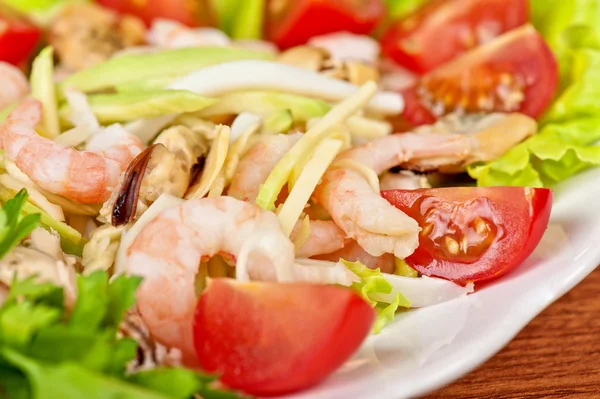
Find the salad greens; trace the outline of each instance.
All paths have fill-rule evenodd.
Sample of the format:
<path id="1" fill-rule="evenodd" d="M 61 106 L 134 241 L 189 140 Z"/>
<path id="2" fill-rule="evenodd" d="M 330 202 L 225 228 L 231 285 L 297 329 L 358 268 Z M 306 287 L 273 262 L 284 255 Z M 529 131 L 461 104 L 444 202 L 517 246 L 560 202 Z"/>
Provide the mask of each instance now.
<path id="1" fill-rule="evenodd" d="M 339 259 L 346 267 L 360 278 L 360 281 L 353 283 L 351 287 L 354 290 L 368 303 L 375 309 L 377 316 L 373 328 L 373 333 L 379 333 L 383 327 L 393 320 L 396 313 L 399 307 L 409 308 L 411 305 L 410 301 L 399 292 L 390 304 L 379 302 L 371 298 L 373 294 L 388 294 L 392 293 L 393 287 L 382 275 L 379 269 L 373 270 L 368 268 L 358 261 L 356 262 L 350 262 L 343 259 Z"/>
<path id="2" fill-rule="evenodd" d="M 191 91 L 179 90 L 155 90 L 153 91 L 127 92 L 112 94 L 101 94 L 91 95 L 87 97 L 90 107 L 100 123 L 107 124 L 132 121 L 138 119 L 149 118 L 178 113 L 199 111 L 217 102 L 217 100 L 204 97 Z M 67 120 L 72 111 L 68 104 L 64 104 L 60 109 L 61 118 Z"/>
<path id="3" fill-rule="evenodd" d="M 600 1 L 596 0 L 551 1 L 541 0 L 531 0 L 533 22 L 551 47 L 558 60 L 560 75 L 559 91 L 554 102 L 540 121 L 540 130 L 538 134 L 515 147 L 502 157 L 488 164 L 471 166 L 469 173 L 482 186 L 504 185 L 545 186 L 554 184 L 590 167 L 600 165 L 600 146 L 594 145 L 600 138 L 600 118 L 597 100 L 600 96 Z"/>
<path id="4" fill-rule="evenodd" d="M 9 199 L 5 202 L 3 207 L 0 207 L 0 260 L 14 247 L 32 231 L 36 228 L 40 220 L 40 214 L 31 214 L 24 216 L 22 214 L 23 205 L 27 202 L 28 195 L 26 190 L 20 190 L 13 198 Z"/>
<path id="5" fill-rule="evenodd" d="M 244 60 L 271 60 L 274 56 L 266 52 L 233 48 L 219 47 L 193 47 L 160 51 L 156 53 L 125 55 L 114 58 L 90 68 L 79 71 L 62 81 L 58 86 L 61 91 L 70 88 L 85 92 L 94 92 L 126 85 L 133 82 L 154 81 L 158 80 L 162 82 L 169 78 L 175 79 L 188 74 L 204 67 L 231 61 Z"/>
<path id="6" fill-rule="evenodd" d="M 55 219 L 46 212 L 41 209 L 27 200 L 27 196 L 25 193 L 25 200 L 21 200 L 18 212 L 25 215 L 23 219 L 29 217 L 38 218 L 41 226 L 50 231 L 55 230 L 60 236 L 62 249 L 68 254 L 81 256 L 83 251 L 83 246 L 88 242 L 79 232 L 70 226 L 62 222 Z M 15 192 L 7 187 L 0 185 L 0 202 L 5 204 L 4 209 L 10 201 L 12 197 L 20 198 L 20 193 L 15 196 Z M 11 209 L 15 209 L 14 205 Z"/>
<path id="7" fill-rule="evenodd" d="M 32 279 L 13 282 L 9 295 L 0 309 L 0 396 L 17 399 L 38 398 L 148 399 L 189 398 L 196 392 L 204 398 L 237 398 L 235 393 L 213 390 L 210 385 L 216 377 L 181 368 L 160 367 L 131 374 L 126 372 L 127 364 L 137 357 L 137 343 L 132 338 L 118 338 L 117 331 L 126 311 L 135 303 L 135 292 L 141 282 L 141 278 L 118 276 L 110 282 L 106 272 L 98 272 L 87 276 L 78 276 L 77 284 L 78 298 L 72 310 L 65 308 L 62 288 L 49 284 L 38 284 Z"/>

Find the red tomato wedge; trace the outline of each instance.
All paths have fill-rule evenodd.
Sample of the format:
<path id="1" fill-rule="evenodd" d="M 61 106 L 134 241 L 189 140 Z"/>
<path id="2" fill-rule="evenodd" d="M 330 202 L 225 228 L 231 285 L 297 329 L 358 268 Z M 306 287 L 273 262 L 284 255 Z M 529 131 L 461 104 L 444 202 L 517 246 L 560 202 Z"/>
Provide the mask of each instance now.
<path id="1" fill-rule="evenodd" d="M 474 188 L 470 187 L 454 187 L 448 188 L 382 191 L 382 196 L 393 205 L 415 219 L 422 228 L 419 238 L 419 246 L 413 254 L 405 259 L 407 263 L 424 275 L 440 277 L 462 284 L 469 282 L 493 279 L 511 270 L 526 260 L 539 243 L 548 224 L 552 203 L 552 191 L 542 188 L 504 187 Z"/>
<path id="2" fill-rule="evenodd" d="M 405 67 L 418 73 L 425 73 L 479 45 L 487 43 L 503 33 L 527 23 L 529 16 L 527 0 L 432 0 L 408 17 L 397 22 L 388 29 L 381 41 L 383 53 Z"/>
<path id="3" fill-rule="evenodd" d="M 501 36 L 490 43 L 476 48 L 423 76 L 416 85 L 403 91 L 406 105 L 403 116 L 414 125 L 429 123 L 444 114 L 459 109 L 469 112 L 510 112 L 517 111 L 535 118 L 539 116 L 551 101 L 557 87 L 558 75 L 557 63 L 552 53 L 542 37 L 529 24 Z"/>
<path id="4" fill-rule="evenodd" d="M 41 30 L 36 27 L 23 17 L 8 7 L 0 4 L 0 61 L 4 61 L 15 65 L 19 65 L 31 56 L 41 36 Z"/>
<path id="5" fill-rule="evenodd" d="M 375 28 L 385 13 L 385 7 L 382 0 L 269 0 L 266 15 L 267 19 L 266 32 L 267 39 L 273 41 L 281 48 L 287 48 L 306 43 L 311 37 L 341 31 L 347 31 L 358 34 L 368 34 Z"/>
<path id="6" fill-rule="evenodd" d="M 211 9 L 207 0 L 97 0 L 98 3 L 119 13 L 135 15 L 142 20 L 149 26 L 154 19 L 161 18 L 174 20 L 190 26 L 208 26 L 212 25 L 213 17 L 210 11 Z"/>
<path id="7" fill-rule="evenodd" d="M 197 307 L 194 324 L 194 341 L 200 364 L 206 371 L 220 374 L 222 382 L 232 388 L 239 389 L 254 395 L 277 395 L 303 389 L 322 381 L 355 352 L 370 331 L 375 317 L 375 311 L 355 293 L 346 288 L 334 286 L 302 284 L 252 283 L 238 283 L 230 279 L 212 279 L 200 297 Z"/>

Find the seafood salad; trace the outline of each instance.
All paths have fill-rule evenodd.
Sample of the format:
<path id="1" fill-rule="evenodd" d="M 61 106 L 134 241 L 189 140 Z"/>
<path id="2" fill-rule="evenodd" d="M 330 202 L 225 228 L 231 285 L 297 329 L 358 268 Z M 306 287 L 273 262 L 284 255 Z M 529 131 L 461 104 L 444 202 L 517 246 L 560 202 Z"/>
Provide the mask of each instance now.
<path id="1" fill-rule="evenodd" d="M 573 2 L 522 0 L 221 1 L 116 0 L 35 2 L 6 0 L 0 8 L 0 132 L 0 396 L 11 398 L 211 398 L 283 395 L 319 385 L 354 354 L 369 334 L 378 334 L 402 314 L 468 295 L 523 264 L 539 243 L 550 219 L 554 185 L 581 171 L 600 164 L 600 126 L 594 101 L 600 91 L 596 72 L 600 57 L 595 5 Z"/>

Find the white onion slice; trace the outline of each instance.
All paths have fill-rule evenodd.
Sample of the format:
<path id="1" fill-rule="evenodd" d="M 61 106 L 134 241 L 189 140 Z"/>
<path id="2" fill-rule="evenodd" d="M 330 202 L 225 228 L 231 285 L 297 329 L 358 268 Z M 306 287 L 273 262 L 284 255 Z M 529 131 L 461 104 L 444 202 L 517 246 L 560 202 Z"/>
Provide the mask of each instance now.
<path id="1" fill-rule="evenodd" d="M 244 60 L 219 64 L 200 69 L 178 80 L 168 87 L 172 89 L 187 90 L 209 97 L 217 97 L 226 93 L 245 90 L 272 90 L 318 98 L 338 102 L 353 95 L 359 88 L 355 85 L 308 70 L 269 61 L 251 60 Z M 369 111 L 384 114 L 398 114 L 402 112 L 404 105 L 402 96 L 392 92 L 377 92 L 366 107 Z"/>
<path id="2" fill-rule="evenodd" d="M 240 136 L 246 132 L 255 125 L 259 125 L 262 121 L 262 117 L 256 114 L 248 112 L 243 112 L 238 115 L 233 122 L 231 126 L 230 139 L 230 144 L 233 144 Z"/>
<path id="3" fill-rule="evenodd" d="M 373 294 L 371 298 L 382 302 L 391 303 L 398 292 L 402 293 L 411 303 L 411 307 L 424 307 L 433 305 L 466 295 L 474 291 L 474 286 L 472 282 L 463 287 L 450 281 L 438 278 L 432 278 L 424 276 L 419 278 L 404 277 L 390 274 L 382 273 L 383 277 L 392 285 L 393 289 L 392 293 L 388 294 Z"/>

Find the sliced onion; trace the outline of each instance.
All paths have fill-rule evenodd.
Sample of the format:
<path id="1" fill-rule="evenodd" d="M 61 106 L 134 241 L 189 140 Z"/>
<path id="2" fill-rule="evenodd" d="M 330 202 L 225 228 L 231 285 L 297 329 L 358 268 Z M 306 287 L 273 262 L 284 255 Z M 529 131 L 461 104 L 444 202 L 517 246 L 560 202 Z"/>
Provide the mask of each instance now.
<path id="1" fill-rule="evenodd" d="M 334 262 L 318 260 L 296 258 L 293 270 L 295 282 L 307 282 L 321 284 L 338 284 L 346 286 L 350 286 L 353 282 L 357 281 L 357 277 L 344 265 L 340 262 Z"/>
<path id="2" fill-rule="evenodd" d="M 393 289 L 392 293 L 388 294 L 373 294 L 372 299 L 383 302 L 390 303 L 394 300 L 397 293 L 400 292 L 411 302 L 411 307 L 424 307 L 433 305 L 453 299 L 464 296 L 474 291 L 474 284 L 470 283 L 463 287 L 450 281 L 438 278 L 431 278 L 425 276 L 418 278 L 405 277 L 383 273 L 383 277 L 392 285 Z"/>
<path id="3" fill-rule="evenodd" d="M 231 126 L 230 140 L 230 144 L 233 144 L 240 136 L 246 132 L 255 125 L 259 125 L 262 121 L 262 117 L 256 114 L 248 112 L 243 112 L 238 115 L 233 122 Z"/>
<path id="4" fill-rule="evenodd" d="M 178 80 L 168 87 L 172 89 L 189 90 L 208 97 L 216 97 L 226 93 L 245 90 L 272 90 L 320 98 L 331 101 L 338 102 L 353 95 L 359 88 L 355 85 L 308 70 L 268 61 L 252 60 L 245 60 L 219 64 L 200 69 Z M 404 106 L 403 99 L 399 94 L 391 92 L 378 92 L 366 106 L 367 110 L 383 114 L 398 114 L 402 112 Z"/>

